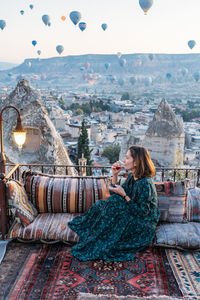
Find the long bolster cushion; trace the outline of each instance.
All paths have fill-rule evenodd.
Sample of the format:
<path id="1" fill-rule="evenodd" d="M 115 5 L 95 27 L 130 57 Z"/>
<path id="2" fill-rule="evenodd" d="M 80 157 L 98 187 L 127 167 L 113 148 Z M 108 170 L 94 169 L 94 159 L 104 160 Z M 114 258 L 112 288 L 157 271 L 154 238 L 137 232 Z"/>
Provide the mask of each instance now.
<path id="1" fill-rule="evenodd" d="M 55 175 L 42 174 L 33 172 L 26 172 L 23 176 L 24 180 L 25 188 L 29 199 L 34 205 L 37 209 L 39 213 L 83 213 L 89 209 L 92 205 L 100 199 L 105 199 L 109 196 L 108 183 L 108 176 L 88 176 L 82 177 L 78 176 L 74 177 L 69 176 Z"/>
<path id="2" fill-rule="evenodd" d="M 14 239 L 19 238 L 24 241 L 28 240 L 35 241 L 58 241 L 77 242 L 78 238 L 77 234 L 68 227 L 68 222 L 72 221 L 78 214 L 58 213 L 54 214 L 48 213 L 42 213 L 44 214 L 39 214 L 31 224 L 25 227 L 21 226 L 18 222 L 15 222 L 9 231 L 8 238 Z"/>

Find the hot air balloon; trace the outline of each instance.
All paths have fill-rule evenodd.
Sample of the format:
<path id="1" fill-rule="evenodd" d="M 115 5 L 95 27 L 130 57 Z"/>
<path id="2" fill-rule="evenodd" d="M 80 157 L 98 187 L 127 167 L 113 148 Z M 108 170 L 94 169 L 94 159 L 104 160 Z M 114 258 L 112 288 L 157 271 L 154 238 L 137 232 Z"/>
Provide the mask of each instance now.
<path id="1" fill-rule="evenodd" d="M 65 16 L 61 16 L 61 20 L 64 21 L 66 20 L 66 17 Z"/>
<path id="2" fill-rule="evenodd" d="M 118 84 L 121 86 L 125 85 L 124 84 L 124 81 L 122 77 L 121 76 L 118 80 Z"/>
<path id="3" fill-rule="evenodd" d="M 145 77 L 144 80 L 145 87 L 146 86 L 148 86 L 152 84 L 152 79 L 149 75 L 149 77 Z"/>
<path id="4" fill-rule="evenodd" d="M 69 15 L 71 20 L 75 26 L 76 24 L 77 26 L 77 22 L 78 24 L 81 18 L 81 16 L 80 12 L 76 11 L 73 11 L 69 13 L 71 14 Z"/>
<path id="5" fill-rule="evenodd" d="M 84 65 L 85 69 L 88 69 L 90 67 L 90 63 L 86 62 Z"/>
<path id="6" fill-rule="evenodd" d="M 34 7 L 31 3 L 29 6 L 31 10 L 34 8 Z"/>
<path id="7" fill-rule="evenodd" d="M 103 23 L 101 26 L 104 31 L 108 28 L 106 27 L 108 27 L 106 23 Z"/>
<path id="8" fill-rule="evenodd" d="M 84 71 L 86 69 L 84 67 L 80 67 L 80 71 Z"/>
<path id="9" fill-rule="evenodd" d="M 200 78 L 200 72 L 198 71 L 194 73 L 193 76 L 196 82 L 198 82 Z"/>
<path id="10" fill-rule="evenodd" d="M 117 78 L 113 75 L 111 74 L 106 77 L 108 81 L 109 80 L 112 84 L 116 79 Z"/>
<path id="11" fill-rule="evenodd" d="M 196 44 L 195 40 L 189 40 L 188 43 L 189 48 L 192 49 L 193 49 Z"/>
<path id="12" fill-rule="evenodd" d="M 36 46 L 37 42 L 36 40 L 33 40 L 32 43 L 33 46 Z"/>
<path id="13" fill-rule="evenodd" d="M 126 63 L 126 59 L 122 58 L 120 58 L 119 61 L 120 66 L 123 67 L 124 67 Z"/>
<path id="14" fill-rule="evenodd" d="M 171 73 L 166 73 L 166 77 L 168 80 L 171 79 L 172 76 Z"/>
<path id="15" fill-rule="evenodd" d="M 58 45 L 57 47 L 56 45 L 56 51 L 60 54 L 64 51 L 64 47 L 62 45 Z"/>
<path id="16" fill-rule="evenodd" d="M 4 20 L 0 20 L 0 28 L 3 30 L 4 29 L 6 25 L 6 21 Z"/>
<path id="17" fill-rule="evenodd" d="M 50 19 L 49 15 L 43 15 L 42 18 L 43 23 L 47 26 L 50 21 Z"/>
<path id="18" fill-rule="evenodd" d="M 79 25 L 80 30 L 83 31 L 86 29 L 87 24 L 84 22 L 80 22 Z"/>
<path id="19" fill-rule="evenodd" d="M 134 85 L 136 83 L 136 79 L 133 75 L 132 78 L 131 76 L 129 80 L 132 85 Z"/>
<path id="20" fill-rule="evenodd" d="M 105 66 L 106 70 L 110 67 L 110 63 L 105 63 Z"/>
<path id="21" fill-rule="evenodd" d="M 188 74 L 188 72 L 189 72 L 187 68 L 182 68 L 181 70 L 181 74 L 184 76 Z"/>
<path id="22" fill-rule="evenodd" d="M 117 56 L 120 60 L 120 58 L 122 55 L 122 53 L 121 52 L 117 52 Z"/>
<path id="23" fill-rule="evenodd" d="M 139 0 L 139 4 L 142 9 L 143 10 L 146 15 L 148 11 L 151 7 L 153 3 L 153 0 Z"/>
<path id="24" fill-rule="evenodd" d="M 138 59 L 140 60 L 137 60 L 136 65 L 137 67 L 141 67 L 142 65 L 142 60 Z"/>
<path id="25" fill-rule="evenodd" d="M 39 56 L 41 54 L 41 50 L 38 50 L 37 53 Z"/>
<path id="26" fill-rule="evenodd" d="M 31 65 L 31 62 L 26 62 L 26 64 L 30 69 Z"/>
<path id="27" fill-rule="evenodd" d="M 153 60 L 154 56 L 153 54 L 149 54 L 149 56 L 148 56 L 151 61 Z"/>
<path id="28" fill-rule="evenodd" d="M 20 10 L 20 14 L 23 15 L 24 14 L 24 10 Z"/>

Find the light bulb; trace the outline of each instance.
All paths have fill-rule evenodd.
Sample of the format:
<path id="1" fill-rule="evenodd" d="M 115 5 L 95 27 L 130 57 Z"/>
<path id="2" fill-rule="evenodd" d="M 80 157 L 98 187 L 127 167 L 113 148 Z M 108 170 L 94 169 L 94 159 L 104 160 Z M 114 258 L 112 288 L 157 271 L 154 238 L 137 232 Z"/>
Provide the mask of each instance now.
<path id="1" fill-rule="evenodd" d="M 24 131 L 20 132 L 14 131 L 13 134 L 14 134 L 14 138 L 16 143 L 19 147 L 23 147 L 21 146 L 25 143 L 26 137 L 26 132 L 22 132 Z"/>

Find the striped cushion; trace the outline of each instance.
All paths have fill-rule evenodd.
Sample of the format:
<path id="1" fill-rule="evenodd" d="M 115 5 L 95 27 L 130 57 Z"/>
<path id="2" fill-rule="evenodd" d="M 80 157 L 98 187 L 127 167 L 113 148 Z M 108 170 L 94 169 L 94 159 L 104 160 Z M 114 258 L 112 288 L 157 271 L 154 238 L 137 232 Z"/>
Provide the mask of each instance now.
<path id="1" fill-rule="evenodd" d="M 184 222 L 186 219 L 186 190 L 184 184 L 184 182 L 170 182 L 166 181 L 168 182 L 155 182 L 158 198 L 158 205 L 160 213 L 160 221 L 171 222 L 178 222 L 176 223 Z"/>
<path id="2" fill-rule="evenodd" d="M 27 172 L 24 177 L 25 181 L 25 189 L 30 200 L 35 206 L 38 210 L 39 213 L 44 213 L 48 212 L 53 213 L 82 213 L 86 211 L 96 202 L 100 199 L 105 199 L 109 195 L 108 184 L 108 180 L 106 176 L 96 177 L 89 176 L 87 177 L 75 177 L 56 175 L 50 175 L 44 174 Z"/>
<path id="3" fill-rule="evenodd" d="M 9 230 L 8 237 L 13 239 L 18 238 L 25 240 L 41 240 L 50 241 L 55 240 L 60 241 L 77 242 L 78 238 L 77 234 L 68 227 L 68 222 L 72 221 L 77 214 L 59 213 L 54 214 L 46 213 L 42 213 L 44 214 L 39 214 L 36 218 L 30 225 L 25 228 L 18 223 L 15 223 L 13 227 Z"/>
<path id="4" fill-rule="evenodd" d="M 200 188 L 196 187 L 194 188 L 192 188 L 188 189 L 187 206 L 187 217 L 188 221 L 196 222 L 200 222 Z"/>
<path id="5" fill-rule="evenodd" d="M 6 184 L 6 192 L 8 204 L 15 218 L 22 226 L 26 226 L 33 222 L 38 213 L 33 204 L 29 201 L 26 193 L 22 184 L 19 182 L 15 180 L 9 180 Z"/>

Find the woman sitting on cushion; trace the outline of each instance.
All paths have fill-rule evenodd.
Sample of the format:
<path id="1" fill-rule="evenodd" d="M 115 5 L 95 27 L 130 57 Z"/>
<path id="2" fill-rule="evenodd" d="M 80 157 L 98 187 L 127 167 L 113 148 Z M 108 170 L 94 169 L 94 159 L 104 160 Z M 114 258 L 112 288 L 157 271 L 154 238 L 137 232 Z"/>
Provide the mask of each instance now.
<path id="1" fill-rule="evenodd" d="M 157 193 L 152 178 L 155 174 L 155 167 L 149 155 L 148 150 L 140 146 L 131 146 L 128 151 L 124 161 L 125 169 L 131 171 L 125 182 L 122 186 L 116 184 L 118 180 L 118 174 L 122 167 L 119 168 L 119 162 L 113 163 L 112 170 L 113 175 L 112 180 L 113 185 L 109 187 L 111 194 L 106 200 L 98 200 L 87 212 L 68 223 L 69 227 L 79 235 L 79 242 L 71 249 L 71 254 L 81 261 L 94 260 L 100 259 L 108 261 L 128 261 L 134 259 L 134 253 L 142 250 L 152 243 L 154 236 L 157 223 L 159 218 L 159 214 L 157 206 Z"/>

